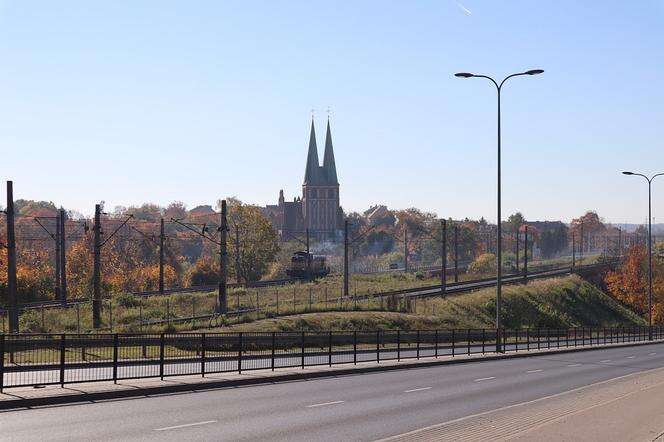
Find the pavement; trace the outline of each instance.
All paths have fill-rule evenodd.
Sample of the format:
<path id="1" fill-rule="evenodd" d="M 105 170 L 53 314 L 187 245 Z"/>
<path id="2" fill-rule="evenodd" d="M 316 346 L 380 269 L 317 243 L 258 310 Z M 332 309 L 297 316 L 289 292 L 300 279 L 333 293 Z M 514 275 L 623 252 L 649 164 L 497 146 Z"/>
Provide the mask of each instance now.
<path id="1" fill-rule="evenodd" d="M 90 440 L 177 440 L 375 440 L 397 436 L 402 440 L 436 440 L 447 434 L 457 434 L 452 440 L 481 440 L 519 437 L 523 440 L 569 440 L 588 439 L 580 428 L 589 422 L 595 422 L 598 429 L 610 428 L 600 420 L 609 410 L 623 433 L 615 430 L 611 433 L 617 438 L 633 435 L 638 440 L 654 440 L 664 428 L 664 421 L 656 410 L 662 409 L 660 389 L 664 387 L 664 343 L 561 353 L 547 353 L 532 357 L 519 357 L 357 374 L 328 372 L 324 377 L 133 398 L 16 410 L 0 412 L 0 440 Z M 520 432 L 502 435 L 498 424 L 478 429 L 474 425 L 496 422 L 506 412 L 502 427 L 524 425 Z M 566 397 L 578 398 L 573 412 L 561 401 Z M 652 413 L 642 420 L 637 419 L 639 409 L 647 405 Z M 448 427 L 444 432 L 430 433 L 446 425 L 457 425 L 455 433 Z M 650 423 L 643 432 L 636 432 L 645 421 Z M 618 385 L 608 393 L 602 389 L 614 384 Z M 633 411 L 625 412 L 621 409 L 632 406 Z M 542 423 L 552 422 L 548 430 Z M 535 423 L 524 418 L 532 415 Z M 509 415 L 520 410 L 521 415 Z"/>

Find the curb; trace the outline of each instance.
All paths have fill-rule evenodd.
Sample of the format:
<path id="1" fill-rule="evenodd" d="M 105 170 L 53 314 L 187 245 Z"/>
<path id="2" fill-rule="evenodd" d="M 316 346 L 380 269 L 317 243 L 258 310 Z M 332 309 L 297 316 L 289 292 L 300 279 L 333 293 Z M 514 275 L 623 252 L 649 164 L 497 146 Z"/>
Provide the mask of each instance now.
<path id="1" fill-rule="evenodd" d="M 662 340 L 653 341 L 611 344 L 600 346 L 537 350 L 488 355 L 475 358 L 415 361 L 410 361 L 402 365 L 377 365 L 337 369 L 328 371 L 292 373 L 280 375 L 231 380 L 224 380 L 186 384 L 167 385 L 123 390 L 78 394 L 70 394 L 37 398 L 21 398 L 0 401 L 0 410 L 11 410 L 53 405 L 80 403 L 137 397 L 148 397 L 156 395 L 198 391 L 245 386 L 269 384 L 312 379 L 328 378 L 358 374 L 425 368 L 440 366 L 523 358 L 608 349 L 662 344 Z"/>

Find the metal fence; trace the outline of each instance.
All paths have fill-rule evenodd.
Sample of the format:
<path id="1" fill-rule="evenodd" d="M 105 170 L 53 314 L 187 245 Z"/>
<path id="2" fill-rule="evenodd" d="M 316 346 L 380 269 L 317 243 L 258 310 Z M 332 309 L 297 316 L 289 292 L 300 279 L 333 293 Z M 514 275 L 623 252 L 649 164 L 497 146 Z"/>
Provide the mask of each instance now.
<path id="1" fill-rule="evenodd" d="M 179 334 L 79 334 L 0 335 L 0 389 L 12 387 L 50 385 L 146 378 L 236 372 L 253 370 L 316 366 L 392 360 L 447 357 L 496 352 L 496 329 L 405 330 L 302 332 L 183 333 Z M 549 328 L 502 330 L 503 351 L 512 352 L 610 344 L 664 339 L 664 327 L 579 328 L 553 329 Z"/>

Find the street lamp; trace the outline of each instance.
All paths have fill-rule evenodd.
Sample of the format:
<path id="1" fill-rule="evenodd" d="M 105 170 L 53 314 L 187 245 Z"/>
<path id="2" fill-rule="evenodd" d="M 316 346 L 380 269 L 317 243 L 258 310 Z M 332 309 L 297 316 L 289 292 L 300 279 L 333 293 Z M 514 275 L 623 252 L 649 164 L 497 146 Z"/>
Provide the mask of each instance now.
<path id="1" fill-rule="evenodd" d="M 502 274 L 502 245 L 501 206 L 501 91 L 503 86 L 507 80 L 513 77 L 527 75 L 531 76 L 543 73 L 544 71 L 540 69 L 536 69 L 518 73 L 512 74 L 504 78 L 500 83 L 488 76 L 462 72 L 454 75 L 460 78 L 484 78 L 489 80 L 495 85 L 497 92 L 497 101 L 498 105 L 497 118 L 497 197 L 497 259 L 496 298 L 496 352 L 502 352 L 501 337 L 501 296 Z"/>
<path id="2" fill-rule="evenodd" d="M 651 186 L 652 182 L 655 178 L 664 174 L 664 173 L 659 173 L 654 175 L 650 178 L 643 174 L 627 171 L 623 171 L 623 175 L 636 176 L 642 176 L 648 183 L 648 276 L 649 282 L 648 307 L 649 340 L 652 340 L 652 288 L 653 284 L 652 273 L 652 227 L 651 222 L 652 218 L 651 211 Z"/>

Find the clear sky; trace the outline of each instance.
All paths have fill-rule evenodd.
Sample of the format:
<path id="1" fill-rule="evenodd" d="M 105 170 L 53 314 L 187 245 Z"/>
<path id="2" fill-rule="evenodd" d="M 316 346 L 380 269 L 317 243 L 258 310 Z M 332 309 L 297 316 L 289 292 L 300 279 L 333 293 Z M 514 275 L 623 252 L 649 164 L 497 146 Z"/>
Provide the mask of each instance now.
<path id="1" fill-rule="evenodd" d="M 89 214 L 98 200 L 109 206 L 180 200 L 192 207 L 232 195 L 257 204 L 276 203 L 280 187 L 289 199 L 299 194 L 304 172 L 311 108 L 315 109 L 321 151 L 327 109 L 329 105 L 343 208 L 360 211 L 377 202 L 395 208 L 417 207 L 450 217 L 495 218 L 495 91 L 483 79 L 454 79 L 457 70 L 500 76 L 534 67 L 547 70 L 542 76 L 515 78 L 503 92 L 503 170 L 504 214 L 520 209 L 528 219 L 570 219 L 591 208 L 612 222 L 642 222 L 646 219 L 647 197 L 645 182 L 618 174 L 625 168 L 651 173 L 664 171 L 664 1 L 386 1 L 60 1 L 0 0 L 0 180 L 14 179 L 17 198 L 44 199 Z M 654 185 L 654 217 L 664 222 L 664 177 Z"/>

